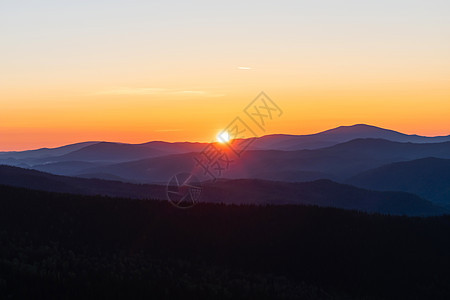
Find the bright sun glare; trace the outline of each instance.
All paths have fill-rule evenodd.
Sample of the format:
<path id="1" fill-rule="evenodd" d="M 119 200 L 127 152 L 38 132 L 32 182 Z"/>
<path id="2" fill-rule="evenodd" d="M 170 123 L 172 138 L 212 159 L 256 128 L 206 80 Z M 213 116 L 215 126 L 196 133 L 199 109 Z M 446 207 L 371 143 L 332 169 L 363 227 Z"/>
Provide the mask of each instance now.
<path id="1" fill-rule="evenodd" d="M 226 131 L 222 131 L 224 132 L 220 132 L 217 136 L 217 141 L 221 143 L 228 143 L 230 140 L 230 136 L 228 132 Z"/>

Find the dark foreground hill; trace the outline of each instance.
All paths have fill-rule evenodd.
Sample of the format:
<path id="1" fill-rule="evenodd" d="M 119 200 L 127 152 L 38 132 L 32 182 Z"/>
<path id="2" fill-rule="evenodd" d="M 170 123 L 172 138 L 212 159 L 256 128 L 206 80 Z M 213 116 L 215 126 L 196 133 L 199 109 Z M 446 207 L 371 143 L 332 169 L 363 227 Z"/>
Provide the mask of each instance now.
<path id="1" fill-rule="evenodd" d="M 295 183 L 278 182 L 253 179 L 244 179 L 240 180 L 220 180 L 215 183 L 205 182 L 203 186 L 203 191 L 199 201 L 229 204 L 257 204 L 261 205 L 302 204 L 358 210 L 368 212 L 374 212 L 388 214 L 419 216 L 440 215 L 448 212 L 447 209 L 437 206 L 413 194 L 401 192 L 380 192 L 367 190 L 326 180 L 318 180 L 313 182 Z M 166 199 L 165 185 L 153 185 L 125 183 L 117 181 L 60 176 L 32 170 L 0 165 L 0 184 L 46 191 L 90 195 L 101 195 L 142 199 L 154 198 L 161 199 Z"/>
<path id="2" fill-rule="evenodd" d="M 221 299 L 448 299 L 450 295 L 450 217 L 415 218 L 372 215 L 329 208 L 294 206 L 270 206 L 264 207 L 209 204 L 200 204 L 193 209 L 181 210 L 171 207 L 167 202 L 72 195 L 43 192 L 0 186 L 0 298 L 7 299 Z"/>
<path id="3" fill-rule="evenodd" d="M 280 205 L 286 204 L 315 205 L 323 207 L 333 207 L 357 210 L 367 212 L 399 215 L 422 216 L 437 215 L 447 213 L 447 210 L 417 196 L 413 194 L 402 192 L 385 192 L 371 191 L 349 185 L 340 184 L 329 180 L 319 180 L 311 182 L 290 183 L 269 181 L 250 179 L 242 179 L 240 180 L 223 180 L 219 181 L 214 184 L 205 184 L 201 199 L 208 202 L 241 204 Z"/>

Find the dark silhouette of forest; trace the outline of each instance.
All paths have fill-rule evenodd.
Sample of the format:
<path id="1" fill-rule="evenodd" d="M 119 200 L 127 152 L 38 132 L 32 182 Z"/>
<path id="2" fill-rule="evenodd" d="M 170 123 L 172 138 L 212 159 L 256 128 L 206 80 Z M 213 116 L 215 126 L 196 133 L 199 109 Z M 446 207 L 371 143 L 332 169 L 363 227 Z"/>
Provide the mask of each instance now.
<path id="1" fill-rule="evenodd" d="M 201 204 L 189 210 L 174 209 L 167 201 L 145 200 L 54 193 L 0 186 L 0 299 L 75 299 L 174 299 L 178 298 L 223 299 L 450 299 L 450 216 L 430 217 L 426 218 L 369 214 L 332 208 L 288 205 L 268 206 Z"/>

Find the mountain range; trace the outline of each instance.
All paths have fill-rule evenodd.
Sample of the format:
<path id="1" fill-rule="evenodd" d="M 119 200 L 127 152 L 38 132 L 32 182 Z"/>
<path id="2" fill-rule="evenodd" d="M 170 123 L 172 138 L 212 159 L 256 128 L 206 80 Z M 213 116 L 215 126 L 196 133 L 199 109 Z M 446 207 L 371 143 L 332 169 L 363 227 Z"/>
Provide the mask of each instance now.
<path id="1" fill-rule="evenodd" d="M 248 150 L 238 159 L 234 158 L 227 171 L 223 172 L 223 177 L 232 179 L 245 178 L 257 178 L 262 179 L 294 182 L 299 181 L 309 181 L 319 179 L 328 179 L 345 182 L 349 178 L 367 170 L 390 163 L 430 157 L 450 159 L 450 142 L 438 143 L 424 143 L 420 144 L 395 142 L 379 139 L 358 139 L 324 148 L 309 150 L 284 151 L 278 150 Z M 74 166 L 62 169 L 60 173 L 55 172 L 60 163 L 33 166 L 36 169 L 63 175 L 75 176 L 108 178 L 112 175 L 117 176 L 123 180 L 138 183 L 163 183 L 175 173 L 192 170 L 194 166 L 194 157 L 199 153 L 191 152 L 192 153 L 175 154 L 148 158 L 125 162 L 104 164 L 93 164 L 86 168 L 81 168 L 78 163 L 73 162 Z M 201 179 L 208 180 L 208 176 Z"/>
<path id="2" fill-rule="evenodd" d="M 132 144 L 105 142 L 94 142 L 90 141 L 50 149 L 46 148 L 24 151 L 18 151 L 0 152 L 0 159 L 14 159 L 26 163 L 35 163 L 39 162 L 44 163 L 51 161 L 85 160 L 96 161 L 124 161 L 154 156 L 162 155 L 177 154 L 189 152 L 199 152 L 207 143 L 178 142 L 172 143 L 160 141 L 155 141 L 139 144 Z M 296 135 L 276 134 L 257 137 L 251 145 L 250 150 L 281 150 L 290 151 L 308 149 L 316 149 L 330 146 L 360 138 L 383 139 L 398 142 L 423 143 L 441 143 L 450 141 L 450 135 L 446 136 L 428 137 L 416 135 L 409 135 L 394 131 L 364 124 L 358 124 L 350 126 L 341 126 L 336 128 L 313 134 L 305 135 Z M 143 153 L 144 149 L 148 152 Z"/>
<path id="3" fill-rule="evenodd" d="M 304 197 L 297 191 L 303 182 L 310 188 L 315 184 L 326 190 L 346 190 L 348 184 L 361 188 L 376 191 L 408 192 L 409 201 L 426 200 L 443 207 L 450 207 L 450 136 L 428 137 L 407 134 L 368 125 L 359 124 L 351 126 L 343 126 L 312 135 L 269 135 L 255 138 L 249 149 L 239 158 L 235 157 L 229 167 L 221 176 L 224 180 L 213 186 L 206 183 L 205 196 L 211 188 L 216 190 L 223 186 L 230 190 L 234 197 L 205 197 L 206 201 L 219 202 L 257 203 L 262 204 L 280 202 L 333 206 L 378 212 L 409 213 L 404 207 L 400 210 L 385 210 L 387 194 L 376 194 L 381 209 L 372 209 L 367 201 L 374 198 L 359 195 L 363 202 L 355 204 L 353 200 L 341 198 L 339 204 L 333 204 L 336 199 L 331 192 L 324 202 L 314 197 L 311 191 Z M 51 149 L 43 149 L 15 152 L 0 152 L 0 164 L 6 165 L 1 168 L 2 184 L 60 192 L 96 194 L 136 198 L 144 198 L 151 194 L 158 198 L 164 197 L 161 189 L 174 174 L 194 170 L 205 183 L 212 178 L 202 176 L 201 170 L 195 169 L 194 158 L 206 147 L 206 143 L 152 141 L 147 143 L 133 144 L 102 142 L 84 142 Z M 256 183 L 264 182 L 255 197 L 246 193 L 245 188 Z M 234 194 L 235 187 L 244 184 L 238 194 Z M 23 169 L 7 168 L 14 165 Z M 265 184 L 273 190 L 266 190 Z M 429 208 L 422 209 L 428 214 Z M 215 196 L 227 194 L 220 192 Z"/>

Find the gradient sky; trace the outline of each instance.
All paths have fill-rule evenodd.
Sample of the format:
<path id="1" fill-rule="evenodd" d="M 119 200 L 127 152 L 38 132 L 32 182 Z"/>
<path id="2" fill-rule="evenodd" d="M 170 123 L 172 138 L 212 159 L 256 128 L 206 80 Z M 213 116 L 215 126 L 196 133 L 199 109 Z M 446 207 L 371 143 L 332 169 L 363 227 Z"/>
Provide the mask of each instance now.
<path id="1" fill-rule="evenodd" d="M 225 126 L 263 89 L 284 111 L 282 118 L 270 123 L 268 133 L 306 134 L 342 125 L 366 123 L 409 133 L 428 135 L 450 135 L 450 1 L 402 1 L 396 0 L 364 1 L 164 1 L 40 1 L 0 0 L 0 150 L 15 150 L 48 147 L 89 140 L 103 140 L 138 143 L 153 140 L 182 141 L 209 141 Z"/>

